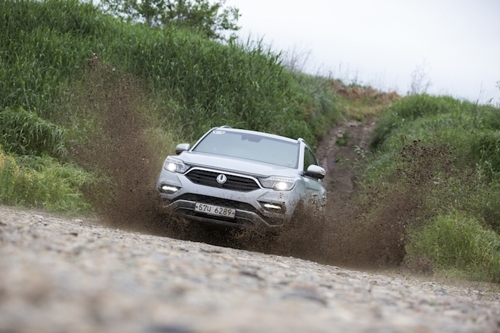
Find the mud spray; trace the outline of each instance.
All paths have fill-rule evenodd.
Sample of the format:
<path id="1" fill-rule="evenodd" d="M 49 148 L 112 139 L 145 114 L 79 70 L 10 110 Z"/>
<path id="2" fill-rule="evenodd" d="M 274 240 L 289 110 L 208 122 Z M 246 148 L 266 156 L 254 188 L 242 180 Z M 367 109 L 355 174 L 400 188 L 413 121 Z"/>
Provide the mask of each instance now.
<path id="1" fill-rule="evenodd" d="M 295 226 L 278 235 L 270 235 L 266 232 L 250 229 L 245 232 L 208 227 L 180 220 L 173 220 L 158 213 L 154 183 L 158 173 L 158 154 L 164 154 L 153 149 L 144 135 L 145 129 L 151 125 L 140 110 L 147 101 L 147 91 L 133 78 L 116 72 L 100 63 L 96 57 L 90 63 L 90 69 L 81 86 L 77 103 L 99 121 L 102 129 L 86 143 L 74 148 L 74 159 L 80 164 L 101 174 L 104 180 L 85 189 L 86 196 L 98 210 L 106 224 L 111 227 L 133 230 L 157 235 L 197 241 L 307 259 L 329 264 L 364 268 L 398 265 L 404 255 L 403 241 L 404 232 L 397 220 L 398 212 L 408 211 L 414 203 L 414 198 L 383 198 L 387 200 L 397 200 L 402 204 L 393 206 L 393 210 L 381 211 L 371 222 L 363 218 L 363 210 L 353 203 L 355 169 L 349 165 L 330 163 L 333 159 L 356 160 L 355 146 L 362 147 L 366 145 L 373 124 L 345 124 L 333 130 L 318 149 L 318 156 L 331 164 L 324 184 L 329 190 L 328 215 L 323 219 L 312 219 L 309 211 L 302 211 Z M 334 145 L 339 130 L 350 130 L 349 145 L 342 147 Z M 373 198 L 379 198 L 374 190 Z"/>
<path id="2" fill-rule="evenodd" d="M 158 171 L 158 166 L 154 164 L 157 159 L 145 135 L 145 129 L 149 126 L 149 121 L 140 110 L 148 95 L 146 89 L 133 77 L 119 73 L 114 69 L 102 64 L 96 56 L 89 61 L 88 72 L 79 84 L 72 88 L 74 97 L 73 102 L 83 117 L 94 124 L 95 133 L 83 133 L 88 139 L 78 140 L 79 144 L 72 148 L 72 158 L 78 163 L 99 176 L 99 181 L 84 189 L 86 198 L 91 202 L 106 225 L 116 228 L 128 229 L 161 234 L 166 232 L 158 219 L 158 215 L 154 190 L 154 181 Z"/>

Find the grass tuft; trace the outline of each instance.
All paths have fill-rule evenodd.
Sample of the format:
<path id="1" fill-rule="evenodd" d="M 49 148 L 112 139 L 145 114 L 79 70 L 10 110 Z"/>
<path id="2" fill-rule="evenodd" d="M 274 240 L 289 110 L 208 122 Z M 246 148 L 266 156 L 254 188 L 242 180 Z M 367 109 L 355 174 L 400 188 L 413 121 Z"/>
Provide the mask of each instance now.
<path id="1" fill-rule="evenodd" d="M 20 157 L 7 154 L 0 148 L 0 203 L 5 204 L 32 207 L 40 207 L 51 211 L 76 213 L 77 212 L 88 212 L 91 207 L 85 199 L 79 189 L 93 181 L 93 177 L 82 169 L 70 164 L 61 164 L 53 158 L 47 156 L 39 157 Z"/>
<path id="2" fill-rule="evenodd" d="M 406 248 L 408 253 L 407 260 L 417 257 L 423 257 L 428 259 L 434 264 L 434 269 L 443 270 L 459 270 L 468 278 L 474 280 L 483 280 L 500 283 L 500 236 L 475 218 L 462 213 L 455 212 L 447 215 L 440 215 L 431 220 L 422 230 L 416 230 L 411 233 L 410 240 Z"/>
<path id="3" fill-rule="evenodd" d="M 0 112 L 0 143 L 6 151 L 22 155 L 34 155 L 39 156 L 45 153 L 55 156 L 63 156 L 67 154 L 64 144 L 64 130 L 63 128 L 43 119 L 34 113 L 27 111 L 24 108 L 20 107 L 16 109 L 7 108 Z"/>

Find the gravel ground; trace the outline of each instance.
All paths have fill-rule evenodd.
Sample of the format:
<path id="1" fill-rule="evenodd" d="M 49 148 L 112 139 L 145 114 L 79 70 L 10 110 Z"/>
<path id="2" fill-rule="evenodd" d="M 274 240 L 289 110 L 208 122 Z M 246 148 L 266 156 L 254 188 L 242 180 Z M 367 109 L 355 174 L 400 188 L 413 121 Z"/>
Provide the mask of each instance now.
<path id="1" fill-rule="evenodd" d="M 0 207 L 0 332 L 148 332 L 155 333 L 224 332 L 500 332 L 500 294 L 418 280 L 412 277 L 397 277 L 345 269 L 290 257 L 284 257 L 107 228 L 92 219 L 63 218 L 39 212 Z"/>

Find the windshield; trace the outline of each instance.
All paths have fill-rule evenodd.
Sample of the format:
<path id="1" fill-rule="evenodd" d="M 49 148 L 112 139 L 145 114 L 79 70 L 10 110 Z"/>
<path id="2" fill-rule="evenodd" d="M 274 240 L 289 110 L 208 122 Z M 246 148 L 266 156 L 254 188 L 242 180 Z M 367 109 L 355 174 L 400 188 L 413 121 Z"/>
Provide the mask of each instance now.
<path id="1" fill-rule="evenodd" d="M 235 132 L 224 130 L 214 130 L 203 139 L 192 151 L 252 160 L 282 166 L 292 168 L 297 168 L 298 163 L 299 147 L 298 143 L 262 136 L 258 134 Z"/>

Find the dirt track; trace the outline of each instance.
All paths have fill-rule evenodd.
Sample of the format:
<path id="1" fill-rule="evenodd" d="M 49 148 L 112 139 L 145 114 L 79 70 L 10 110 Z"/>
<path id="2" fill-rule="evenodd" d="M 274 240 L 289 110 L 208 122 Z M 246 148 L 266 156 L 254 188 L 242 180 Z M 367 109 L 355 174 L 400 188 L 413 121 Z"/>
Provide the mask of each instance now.
<path id="1" fill-rule="evenodd" d="M 0 332 L 221 332 L 500 332 L 500 294 L 423 282 L 404 276 L 397 277 L 345 269 L 294 258 L 264 254 L 107 228 L 90 219 L 64 219 L 37 212 L 0 207 Z"/>

